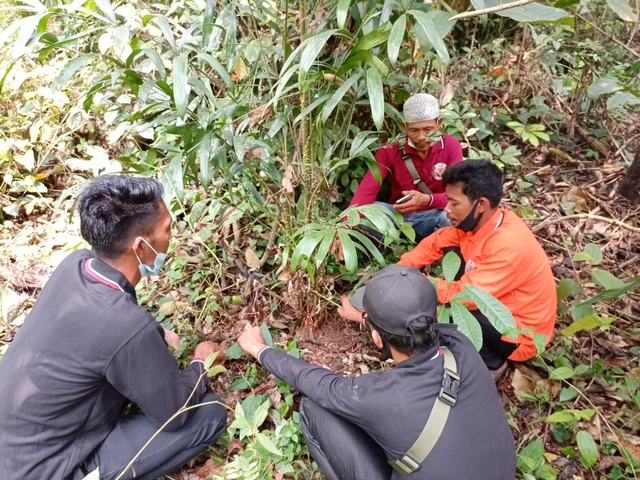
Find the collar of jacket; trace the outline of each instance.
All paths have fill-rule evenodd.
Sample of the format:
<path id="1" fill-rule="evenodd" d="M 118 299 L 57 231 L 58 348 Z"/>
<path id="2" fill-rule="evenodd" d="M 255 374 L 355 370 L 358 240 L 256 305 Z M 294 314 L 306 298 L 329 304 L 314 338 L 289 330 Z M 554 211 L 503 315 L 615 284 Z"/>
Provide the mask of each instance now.
<path id="1" fill-rule="evenodd" d="M 507 211 L 501 208 L 498 208 L 486 223 L 482 227 L 479 231 L 475 233 L 469 232 L 465 235 L 469 235 L 471 241 L 477 246 L 487 237 L 494 231 L 496 230 L 503 224 Z"/>
<path id="2" fill-rule="evenodd" d="M 97 283 L 103 284 L 111 288 L 130 294 L 137 303 L 136 293 L 135 289 L 127 279 L 123 273 L 100 260 L 94 255 L 90 258 L 86 259 L 83 266 L 84 273 Z"/>

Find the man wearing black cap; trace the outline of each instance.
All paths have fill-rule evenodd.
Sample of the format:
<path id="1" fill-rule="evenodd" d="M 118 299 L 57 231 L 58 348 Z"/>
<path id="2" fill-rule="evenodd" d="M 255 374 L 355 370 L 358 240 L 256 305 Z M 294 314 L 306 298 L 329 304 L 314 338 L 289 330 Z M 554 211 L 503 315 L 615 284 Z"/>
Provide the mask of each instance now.
<path id="1" fill-rule="evenodd" d="M 451 480 L 456 479 L 491 480 L 512 480 L 515 476 L 515 450 L 512 436 L 499 402 L 493 381 L 472 344 L 452 326 L 436 324 L 437 292 L 430 282 L 416 267 L 393 265 L 380 271 L 369 283 L 355 294 L 352 302 L 364 311 L 363 322 L 371 331 L 372 340 L 378 348 L 387 348 L 397 365 L 395 369 L 364 374 L 358 377 L 344 378 L 325 368 L 309 364 L 265 345 L 258 326 L 245 331 L 238 340 L 241 347 L 256 358 L 268 370 L 304 394 L 300 408 L 301 426 L 311 454 L 328 480 L 357 479 L 395 479 L 405 475 L 407 479 Z"/>

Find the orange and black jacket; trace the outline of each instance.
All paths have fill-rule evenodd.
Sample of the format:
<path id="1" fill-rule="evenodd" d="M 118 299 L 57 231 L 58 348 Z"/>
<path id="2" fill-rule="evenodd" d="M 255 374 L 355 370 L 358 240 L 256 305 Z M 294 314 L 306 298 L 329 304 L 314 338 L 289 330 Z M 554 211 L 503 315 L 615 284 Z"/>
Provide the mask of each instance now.
<path id="1" fill-rule="evenodd" d="M 449 286 L 445 280 L 439 280 L 437 285 L 439 303 L 450 303 L 452 296 L 463 290 L 465 284 L 476 286 L 491 294 L 503 303 L 512 313 L 518 328 L 534 327 L 536 333 L 546 335 L 548 344 L 554 331 L 557 303 L 555 283 L 547 256 L 528 226 L 513 212 L 499 208 L 484 226 L 476 233 L 466 233 L 453 227 L 442 228 L 426 238 L 413 250 L 403 255 L 399 263 L 420 268 L 441 258 L 446 247 L 460 247 L 462 255 L 466 262 L 464 275 Z M 530 335 L 520 335 L 517 342 L 519 346 L 509 358 L 516 361 L 524 361 L 536 355 L 536 348 Z M 503 336 L 508 343 L 514 341 Z M 472 304 L 471 308 L 478 308 Z"/>

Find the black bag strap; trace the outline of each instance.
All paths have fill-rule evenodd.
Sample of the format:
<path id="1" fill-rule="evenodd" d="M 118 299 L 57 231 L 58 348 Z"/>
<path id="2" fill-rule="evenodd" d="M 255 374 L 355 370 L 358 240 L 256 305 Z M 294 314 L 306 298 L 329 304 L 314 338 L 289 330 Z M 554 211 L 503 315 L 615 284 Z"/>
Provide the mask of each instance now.
<path id="1" fill-rule="evenodd" d="M 428 419 L 420 435 L 413 445 L 402 458 L 389 462 L 395 471 L 401 475 L 409 474 L 419 469 L 422 463 L 430 453 L 439 439 L 443 431 L 451 408 L 455 405 L 460 384 L 460 378 L 457 372 L 457 364 L 455 358 L 449 349 L 443 347 L 444 361 L 444 368 L 442 386 Z"/>
<path id="2" fill-rule="evenodd" d="M 417 185 L 423 193 L 427 194 L 432 195 L 432 191 L 430 189 L 421 178 L 410 155 L 405 152 L 405 148 L 407 141 L 407 137 L 403 134 L 398 137 L 401 156 L 413 180 L 414 185 Z"/>

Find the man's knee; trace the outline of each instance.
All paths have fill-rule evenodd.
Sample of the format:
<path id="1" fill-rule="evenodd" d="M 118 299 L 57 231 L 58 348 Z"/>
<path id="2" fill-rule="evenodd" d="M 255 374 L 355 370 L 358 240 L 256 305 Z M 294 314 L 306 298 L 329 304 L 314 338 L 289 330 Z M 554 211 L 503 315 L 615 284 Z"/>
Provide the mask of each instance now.
<path id="1" fill-rule="evenodd" d="M 226 425 L 227 413 L 221 399 L 217 395 L 211 394 L 206 394 L 199 403 L 202 405 L 194 409 L 193 416 L 189 419 L 189 423 L 200 430 L 201 434 L 201 442 L 211 444 L 215 443 L 217 439 L 224 429 Z"/>

